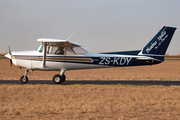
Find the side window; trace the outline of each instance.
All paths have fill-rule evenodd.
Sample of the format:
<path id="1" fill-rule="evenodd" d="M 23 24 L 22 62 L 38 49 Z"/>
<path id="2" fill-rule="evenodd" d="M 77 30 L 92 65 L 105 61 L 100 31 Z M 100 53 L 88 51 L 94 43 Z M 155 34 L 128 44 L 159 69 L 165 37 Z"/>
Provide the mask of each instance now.
<path id="1" fill-rule="evenodd" d="M 52 50 L 51 54 L 60 55 L 64 55 L 64 47 L 53 47 Z"/>
<path id="2" fill-rule="evenodd" d="M 84 54 L 88 52 L 83 49 L 84 48 L 78 47 L 74 47 L 71 49 L 75 52 L 73 53 L 80 54 Z"/>

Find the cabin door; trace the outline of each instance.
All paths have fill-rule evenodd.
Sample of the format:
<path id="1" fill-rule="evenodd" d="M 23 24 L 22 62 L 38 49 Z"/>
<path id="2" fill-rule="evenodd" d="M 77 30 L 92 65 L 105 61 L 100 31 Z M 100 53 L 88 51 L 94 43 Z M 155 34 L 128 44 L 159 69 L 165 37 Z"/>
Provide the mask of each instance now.
<path id="1" fill-rule="evenodd" d="M 48 47 L 47 49 L 47 53 L 46 62 L 50 69 L 55 70 L 61 70 L 65 68 L 65 48 L 63 47 Z"/>

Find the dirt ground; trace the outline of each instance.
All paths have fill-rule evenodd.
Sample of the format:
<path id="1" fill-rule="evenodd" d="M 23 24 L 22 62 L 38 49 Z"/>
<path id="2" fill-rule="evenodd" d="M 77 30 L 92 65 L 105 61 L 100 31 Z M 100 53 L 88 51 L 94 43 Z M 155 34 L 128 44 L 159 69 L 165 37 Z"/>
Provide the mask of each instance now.
<path id="1" fill-rule="evenodd" d="M 19 120 L 20 119 L 57 119 L 70 120 L 74 119 L 93 120 L 110 120 L 108 119 L 117 120 L 146 120 L 144 119 L 176 120 L 180 120 L 180 86 L 144 85 L 125 85 L 117 84 L 113 85 L 79 84 L 62 85 L 46 84 L 28 84 L 24 85 L 18 84 L 0 84 L 0 120 L 15 119 Z M 74 81 L 79 80 L 101 80 L 105 81 L 116 80 L 129 80 L 164 81 L 162 80 L 171 81 L 176 81 L 180 80 L 179 70 L 180 72 L 180 60 L 168 60 L 161 64 L 153 66 L 133 67 L 98 69 L 85 70 L 67 71 L 65 74 L 68 80 Z M 20 69 L 14 65 L 10 69 L 9 60 L 5 59 L 0 59 L 0 81 L 17 80 L 24 74 L 24 69 Z M 32 71 L 28 76 L 30 80 L 51 80 L 54 74 L 58 73 L 57 71 L 53 72 Z"/>

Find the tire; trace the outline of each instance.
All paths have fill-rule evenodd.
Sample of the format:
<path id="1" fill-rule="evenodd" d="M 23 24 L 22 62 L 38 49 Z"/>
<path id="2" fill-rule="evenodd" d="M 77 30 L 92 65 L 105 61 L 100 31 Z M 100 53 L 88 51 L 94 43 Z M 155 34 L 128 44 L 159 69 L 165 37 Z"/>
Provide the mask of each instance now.
<path id="1" fill-rule="evenodd" d="M 55 74 L 52 80 L 53 80 L 53 83 L 57 84 L 61 84 L 61 82 L 63 78 L 58 74 L 56 76 Z"/>
<path id="2" fill-rule="evenodd" d="M 64 75 L 62 75 L 62 79 L 61 82 L 65 82 L 66 78 L 66 76 Z"/>
<path id="3" fill-rule="evenodd" d="M 27 83 L 28 81 L 28 77 L 26 75 L 25 79 L 23 75 L 20 79 L 21 83 Z"/>

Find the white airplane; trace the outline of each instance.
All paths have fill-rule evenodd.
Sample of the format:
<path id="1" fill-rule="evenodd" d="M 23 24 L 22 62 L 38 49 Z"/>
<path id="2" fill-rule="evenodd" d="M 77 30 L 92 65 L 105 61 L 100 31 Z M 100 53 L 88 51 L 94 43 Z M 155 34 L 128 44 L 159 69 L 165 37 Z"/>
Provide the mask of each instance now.
<path id="1" fill-rule="evenodd" d="M 62 71 L 56 75 L 52 79 L 55 84 L 59 84 L 65 81 L 66 77 L 64 74 L 66 70 L 86 69 L 95 68 L 118 67 L 134 66 L 147 65 L 151 65 L 158 64 L 164 61 L 164 56 L 171 40 L 176 28 L 164 26 L 147 45 L 141 50 L 121 52 L 99 53 L 89 53 L 83 49 L 81 45 L 77 43 L 66 40 L 51 39 L 43 38 L 36 40 L 41 43 L 35 50 L 31 51 L 21 51 L 11 52 L 9 49 L 9 53 L 5 56 L 10 59 L 12 66 L 12 63 L 17 66 L 21 68 L 26 68 L 25 74 L 19 79 L 23 83 L 27 83 L 28 81 L 27 73 L 31 70 L 56 71 Z"/>

